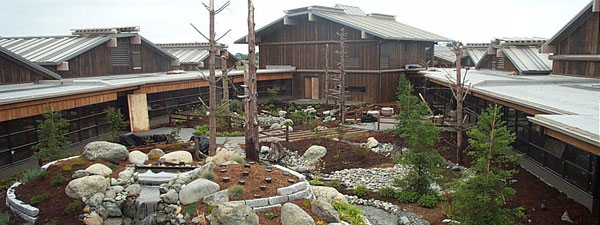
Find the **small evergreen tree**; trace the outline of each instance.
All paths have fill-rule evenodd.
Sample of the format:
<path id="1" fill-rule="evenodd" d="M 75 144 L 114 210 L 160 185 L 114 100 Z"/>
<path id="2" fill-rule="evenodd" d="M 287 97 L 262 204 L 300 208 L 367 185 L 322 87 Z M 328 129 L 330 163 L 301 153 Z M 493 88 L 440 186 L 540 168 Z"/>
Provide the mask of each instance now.
<path id="1" fill-rule="evenodd" d="M 431 185 L 441 172 L 441 167 L 444 161 L 440 154 L 433 148 L 439 138 L 439 129 L 430 121 L 422 121 L 421 117 L 427 115 L 428 111 L 425 105 L 417 97 L 412 94 L 414 88 L 402 74 L 399 81 L 397 97 L 397 106 L 401 109 L 396 118 L 400 124 L 397 127 L 397 133 L 407 144 L 410 150 L 407 154 L 402 155 L 395 159 L 396 162 L 400 162 L 408 165 L 408 175 L 403 178 L 400 183 L 405 191 L 411 191 L 423 195 L 432 193 Z"/>
<path id="2" fill-rule="evenodd" d="M 107 107 L 106 111 L 107 113 L 107 119 L 109 126 L 111 130 L 111 138 L 113 142 L 117 142 L 119 137 L 119 133 L 117 132 L 124 130 L 127 125 L 126 121 L 125 121 L 124 117 L 120 111 L 112 107 Z"/>
<path id="3" fill-rule="evenodd" d="M 506 150 L 511 149 L 510 145 L 515 139 L 515 135 L 508 130 L 504 121 L 501 120 L 502 115 L 500 106 L 495 105 L 487 108 L 480 116 L 477 126 L 468 132 L 469 138 L 469 142 L 473 150 L 468 153 L 474 160 L 470 169 L 474 174 L 474 176 L 465 178 L 465 182 L 459 183 L 458 188 L 454 196 L 453 203 L 456 217 L 460 220 L 461 224 L 470 225 L 488 224 L 494 225 L 517 224 L 512 220 L 512 216 L 522 216 L 522 208 L 510 209 L 504 208 L 507 200 L 515 194 L 515 190 L 509 187 L 508 184 L 516 170 L 510 170 L 504 169 L 509 165 L 514 164 L 519 156 L 511 156 L 504 154 Z"/>
<path id="4" fill-rule="evenodd" d="M 68 132 L 69 124 L 68 120 L 64 119 L 60 111 L 52 111 L 49 106 L 45 108 L 47 112 L 43 114 L 44 120 L 37 122 L 39 123 L 37 131 L 39 142 L 32 148 L 37 151 L 33 154 L 39 161 L 48 160 L 54 160 L 62 158 L 65 154 L 61 150 L 71 144 L 70 140 L 65 134 Z"/>

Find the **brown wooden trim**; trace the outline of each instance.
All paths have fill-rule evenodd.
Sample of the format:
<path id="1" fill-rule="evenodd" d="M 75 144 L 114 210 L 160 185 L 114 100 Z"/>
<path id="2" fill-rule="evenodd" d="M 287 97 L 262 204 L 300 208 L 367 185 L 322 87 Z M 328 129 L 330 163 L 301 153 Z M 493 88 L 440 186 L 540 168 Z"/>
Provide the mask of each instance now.
<path id="1" fill-rule="evenodd" d="M 279 42 L 258 43 L 259 46 L 266 46 L 285 45 L 309 45 L 330 44 L 338 44 L 340 40 L 324 40 L 322 41 L 299 41 Z M 375 40 L 347 40 L 346 42 L 351 44 L 354 43 L 371 43 L 378 42 Z"/>
<path id="2" fill-rule="evenodd" d="M 154 84 L 139 86 L 141 87 L 137 90 L 133 92 L 136 94 L 144 94 L 164 92 L 178 90 L 194 88 L 203 87 L 208 87 L 208 81 L 204 80 L 201 81 L 197 80 L 190 80 L 188 81 L 177 82 L 165 83 Z"/>
<path id="3" fill-rule="evenodd" d="M 292 75 L 291 73 L 288 73 L 284 74 L 257 74 L 257 81 L 277 80 L 288 79 L 292 79 Z M 233 78 L 233 82 L 235 83 L 239 83 L 244 82 L 244 80 L 243 76 L 237 76 Z"/>
<path id="4" fill-rule="evenodd" d="M 86 93 L 57 97 L 53 97 L 42 99 L 21 102 L 3 105 L 0 105 L 0 110 L 3 110 L 15 108 L 19 108 L 34 105 L 45 104 L 49 103 L 69 100 L 81 98 L 86 97 L 101 95 L 110 93 L 114 93 L 131 90 L 137 89 L 137 87 L 132 87 L 128 88 L 125 88 L 95 92 Z"/>
<path id="5" fill-rule="evenodd" d="M 555 138 L 569 144 L 581 149 L 592 153 L 593 154 L 600 156 L 600 147 L 591 144 L 572 137 L 559 132 L 548 128 L 544 128 L 544 133 L 547 135 Z"/>

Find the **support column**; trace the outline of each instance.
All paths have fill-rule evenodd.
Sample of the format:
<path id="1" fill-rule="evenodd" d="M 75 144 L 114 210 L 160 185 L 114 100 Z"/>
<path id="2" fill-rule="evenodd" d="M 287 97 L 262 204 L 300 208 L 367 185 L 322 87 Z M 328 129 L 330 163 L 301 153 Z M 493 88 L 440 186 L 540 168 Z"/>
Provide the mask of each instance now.
<path id="1" fill-rule="evenodd" d="M 148 112 L 147 101 L 147 94 L 128 94 L 127 97 L 128 100 L 130 124 L 131 132 L 148 131 L 150 128 Z"/>

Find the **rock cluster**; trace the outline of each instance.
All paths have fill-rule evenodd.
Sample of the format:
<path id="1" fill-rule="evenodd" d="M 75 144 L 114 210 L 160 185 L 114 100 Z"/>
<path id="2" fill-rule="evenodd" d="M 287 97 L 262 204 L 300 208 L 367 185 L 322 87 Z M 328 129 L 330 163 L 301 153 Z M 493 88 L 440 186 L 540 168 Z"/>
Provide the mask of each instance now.
<path id="1" fill-rule="evenodd" d="M 82 157 L 88 160 L 97 160 L 118 161 L 128 160 L 129 153 L 126 147 L 120 144 L 103 141 L 96 141 L 88 144 L 84 146 L 84 150 L 82 154 Z"/>
<path id="2" fill-rule="evenodd" d="M 345 195 L 346 199 L 349 203 L 355 204 L 361 206 L 367 206 L 382 210 L 390 214 L 387 215 L 376 215 L 381 213 L 380 212 L 374 213 L 370 212 L 370 208 L 361 207 L 367 216 L 368 219 L 374 224 L 381 224 L 376 222 L 379 218 L 376 217 L 382 217 L 379 219 L 390 219 L 389 216 L 395 216 L 396 224 L 413 225 L 429 225 L 429 222 L 421 218 L 414 213 L 406 211 L 395 205 L 391 203 L 386 202 L 374 199 L 362 199 L 355 196 L 351 196 Z"/>
<path id="3" fill-rule="evenodd" d="M 280 124 L 280 126 L 282 122 L 286 120 L 284 117 L 278 117 L 266 114 L 261 114 L 258 118 L 260 128 L 261 127 L 271 127 L 271 125 L 276 124 Z"/>
<path id="4" fill-rule="evenodd" d="M 407 169 L 403 165 L 397 164 L 392 167 L 384 168 L 368 168 L 370 169 L 359 168 L 347 169 L 336 171 L 330 174 L 323 175 L 324 177 L 337 180 L 339 181 L 348 187 L 353 188 L 358 185 L 363 185 L 372 191 L 376 191 L 384 187 L 389 187 L 393 185 L 393 180 L 396 178 L 400 178 L 404 177 L 407 173 Z"/>

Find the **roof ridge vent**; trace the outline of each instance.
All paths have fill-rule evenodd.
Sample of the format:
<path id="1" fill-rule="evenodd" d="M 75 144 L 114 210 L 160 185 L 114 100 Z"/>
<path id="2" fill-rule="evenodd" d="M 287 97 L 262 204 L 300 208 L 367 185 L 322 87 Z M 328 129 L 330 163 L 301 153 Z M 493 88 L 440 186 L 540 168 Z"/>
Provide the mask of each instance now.
<path id="1" fill-rule="evenodd" d="M 205 42 L 191 42 L 189 43 L 165 43 L 155 44 L 158 46 L 162 48 L 207 48 L 209 47 L 209 43 Z M 228 46 L 226 44 L 218 43 L 215 45 L 220 48 L 227 48 Z"/>
<path id="2" fill-rule="evenodd" d="M 292 14 L 299 13 L 309 11 L 321 11 L 326 12 L 343 13 L 345 14 L 346 13 L 344 9 L 332 7 L 328 7 L 324 6 L 314 5 L 315 6 L 311 6 L 293 9 L 283 11 L 287 14 Z"/>
<path id="3" fill-rule="evenodd" d="M 108 34 L 129 33 L 137 33 L 141 30 L 139 26 L 131 26 L 129 27 L 123 27 L 101 28 L 90 28 L 76 29 L 72 29 L 70 30 L 73 35 L 97 35 Z"/>
<path id="4" fill-rule="evenodd" d="M 539 46 L 543 45 L 546 41 L 547 40 L 509 40 L 505 41 L 501 41 L 500 44 L 500 45 L 505 46 L 513 46 L 517 45 L 522 46 Z"/>
<path id="5" fill-rule="evenodd" d="M 489 47 L 490 45 L 490 43 L 468 43 L 467 42 L 466 47 Z"/>
<path id="6" fill-rule="evenodd" d="M 391 15 L 378 13 L 371 13 L 366 15 L 369 17 L 380 19 L 393 20 L 397 19 L 395 15 Z"/>

